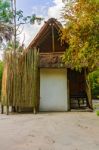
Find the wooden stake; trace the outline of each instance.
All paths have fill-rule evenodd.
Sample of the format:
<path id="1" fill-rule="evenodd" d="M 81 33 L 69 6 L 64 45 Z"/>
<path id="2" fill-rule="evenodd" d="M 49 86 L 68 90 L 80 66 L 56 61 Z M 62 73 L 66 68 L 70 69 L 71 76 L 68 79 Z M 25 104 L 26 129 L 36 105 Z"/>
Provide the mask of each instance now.
<path id="1" fill-rule="evenodd" d="M 4 112 L 4 107 L 5 106 L 1 105 L 1 114 L 5 113 Z"/>

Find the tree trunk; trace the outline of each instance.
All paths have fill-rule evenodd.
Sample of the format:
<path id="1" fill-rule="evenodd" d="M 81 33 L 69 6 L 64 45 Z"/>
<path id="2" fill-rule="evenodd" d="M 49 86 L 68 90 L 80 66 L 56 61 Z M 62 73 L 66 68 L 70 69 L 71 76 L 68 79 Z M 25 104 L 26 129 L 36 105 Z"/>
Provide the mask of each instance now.
<path id="1" fill-rule="evenodd" d="M 89 76 L 87 75 L 89 75 L 87 70 L 85 68 L 85 82 L 86 80 L 85 86 L 86 90 L 85 88 L 86 92 L 88 101 L 88 107 L 91 109 L 93 109 L 92 102 L 91 87 L 91 85 L 89 80 Z"/>

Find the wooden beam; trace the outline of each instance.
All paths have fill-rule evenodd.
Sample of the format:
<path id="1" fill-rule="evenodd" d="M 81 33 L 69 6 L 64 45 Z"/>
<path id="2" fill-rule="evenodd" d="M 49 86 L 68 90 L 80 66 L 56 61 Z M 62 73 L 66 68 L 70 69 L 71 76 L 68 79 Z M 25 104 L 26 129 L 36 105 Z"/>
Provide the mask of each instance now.
<path id="1" fill-rule="evenodd" d="M 52 51 L 55 52 L 55 41 L 54 28 L 54 24 L 51 25 L 52 29 Z"/>

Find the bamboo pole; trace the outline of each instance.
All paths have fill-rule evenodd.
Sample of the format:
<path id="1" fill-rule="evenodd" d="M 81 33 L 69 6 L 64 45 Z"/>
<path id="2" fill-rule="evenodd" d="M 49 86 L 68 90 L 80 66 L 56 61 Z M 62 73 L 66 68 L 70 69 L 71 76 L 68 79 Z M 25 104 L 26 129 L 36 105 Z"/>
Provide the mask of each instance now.
<path id="1" fill-rule="evenodd" d="M 7 71 L 3 74 L 6 74 L 6 80 L 3 76 L 3 82 L 5 81 L 5 91 L 2 90 L 2 98 L 1 103 L 2 108 L 1 109 L 3 114 L 3 106 L 5 105 L 7 109 L 6 113 L 8 114 L 9 112 L 9 106 L 11 106 L 13 111 L 18 111 L 18 109 L 19 107 L 21 111 L 21 108 L 26 107 L 33 107 L 33 112 L 36 113 L 38 105 L 39 105 L 39 80 L 38 63 L 38 52 L 36 49 L 32 50 L 29 50 L 29 52 L 25 54 L 15 53 L 11 52 L 7 54 L 6 53 L 5 68 L 4 70 L 6 70 L 6 66 L 7 66 Z M 3 90 L 4 86 L 2 86 L 2 88 Z"/>
<path id="2" fill-rule="evenodd" d="M 34 92 L 34 111 L 33 109 L 35 115 L 36 113 L 36 56 L 37 58 L 36 54 L 36 52 L 37 54 L 36 49 L 34 49 L 34 66 L 33 64 L 34 68 L 33 67 L 34 71 L 34 78 L 33 76 L 34 85 L 33 90 L 34 88 L 33 94 Z"/>
<path id="3" fill-rule="evenodd" d="M 37 56 L 36 65 L 36 92 L 37 96 L 36 101 L 36 105 L 37 111 L 39 111 L 40 97 L 40 74 L 39 61 L 39 50 L 37 50 L 37 54 L 36 58 Z"/>

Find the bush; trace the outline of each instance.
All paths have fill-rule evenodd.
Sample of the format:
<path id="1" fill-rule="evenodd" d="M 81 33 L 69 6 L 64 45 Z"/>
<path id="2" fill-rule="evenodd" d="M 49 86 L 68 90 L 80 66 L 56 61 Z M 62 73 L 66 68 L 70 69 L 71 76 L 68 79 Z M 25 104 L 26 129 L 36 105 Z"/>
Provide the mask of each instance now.
<path id="1" fill-rule="evenodd" d="M 97 116 L 99 116 L 99 110 L 96 111 Z"/>
<path id="2" fill-rule="evenodd" d="M 99 69 L 93 72 L 89 75 L 91 83 L 92 93 L 93 98 L 99 98 Z"/>

